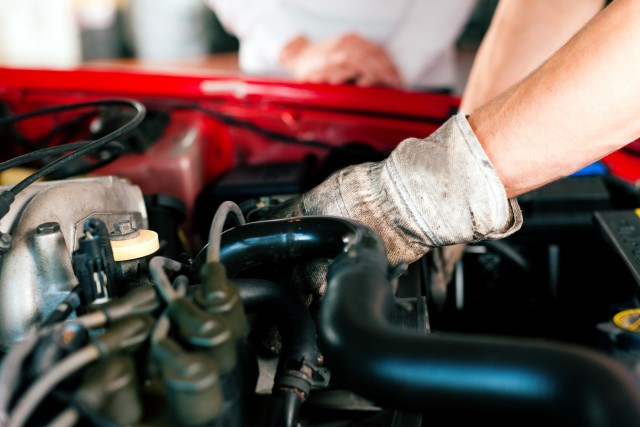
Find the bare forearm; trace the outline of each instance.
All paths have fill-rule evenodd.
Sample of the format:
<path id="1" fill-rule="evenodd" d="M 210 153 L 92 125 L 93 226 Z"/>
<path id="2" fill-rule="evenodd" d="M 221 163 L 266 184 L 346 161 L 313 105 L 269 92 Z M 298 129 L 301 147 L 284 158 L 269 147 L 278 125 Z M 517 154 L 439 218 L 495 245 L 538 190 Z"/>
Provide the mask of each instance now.
<path id="1" fill-rule="evenodd" d="M 496 10 L 490 27 L 478 51 L 463 95 L 462 108 L 468 112 L 486 103 L 520 80 L 533 70 L 556 51 L 590 20 L 604 6 L 604 0 L 505 0 L 500 2 Z"/>
<path id="2" fill-rule="evenodd" d="M 517 85 L 473 113 L 470 118 L 470 123 L 503 183 L 509 197 L 516 196 L 571 173 L 623 146 L 640 135 L 640 122 L 637 118 L 640 111 L 640 45 L 640 2 L 636 0 L 616 0 L 538 69 Z"/>

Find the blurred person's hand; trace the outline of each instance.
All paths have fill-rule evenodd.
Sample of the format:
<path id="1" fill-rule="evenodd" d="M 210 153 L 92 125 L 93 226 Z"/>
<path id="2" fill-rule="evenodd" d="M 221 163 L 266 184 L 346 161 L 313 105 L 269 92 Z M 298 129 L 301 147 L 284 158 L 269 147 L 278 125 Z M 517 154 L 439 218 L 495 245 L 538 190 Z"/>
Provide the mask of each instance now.
<path id="1" fill-rule="evenodd" d="M 386 51 L 379 46 L 355 34 L 348 34 L 313 44 L 303 36 L 298 37 L 293 40 L 282 50 L 280 58 L 283 65 L 292 75 L 295 79 L 305 82 L 338 84 L 345 83 L 353 83 L 359 86 L 370 86 L 379 85 L 400 88 L 402 84 L 400 75 L 395 65 Z"/>

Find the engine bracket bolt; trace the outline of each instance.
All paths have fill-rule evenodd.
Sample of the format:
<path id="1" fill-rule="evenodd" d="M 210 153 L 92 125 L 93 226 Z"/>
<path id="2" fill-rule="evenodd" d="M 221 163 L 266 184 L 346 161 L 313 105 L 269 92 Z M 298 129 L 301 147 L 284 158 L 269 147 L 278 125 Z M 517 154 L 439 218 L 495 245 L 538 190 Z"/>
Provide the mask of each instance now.
<path id="1" fill-rule="evenodd" d="M 113 230 L 110 235 L 110 240 L 126 240 L 134 238 L 140 235 L 139 230 L 135 228 L 132 220 L 123 220 L 125 221 L 120 221 L 113 224 Z"/>

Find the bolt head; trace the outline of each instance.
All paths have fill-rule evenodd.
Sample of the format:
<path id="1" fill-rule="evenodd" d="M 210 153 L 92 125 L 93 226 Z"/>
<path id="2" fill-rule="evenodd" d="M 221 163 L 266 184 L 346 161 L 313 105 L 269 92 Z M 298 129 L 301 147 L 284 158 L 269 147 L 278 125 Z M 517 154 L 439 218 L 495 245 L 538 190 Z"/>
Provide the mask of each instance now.
<path id="1" fill-rule="evenodd" d="M 110 234 L 110 240 L 127 240 L 132 239 L 139 236 L 140 234 L 139 230 L 135 228 L 135 220 L 123 220 L 113 224 L 113 230 Z"/>
<path id="2" fill-rule="evenodd" d="M 114 230 L 114 234 L 119 235 L 124 235 L 132 233 L 134 230 L 134 228 L 131 220 L 124 220 L 126 221 L 121 221 L 114 224 L 113 228 Z"/>

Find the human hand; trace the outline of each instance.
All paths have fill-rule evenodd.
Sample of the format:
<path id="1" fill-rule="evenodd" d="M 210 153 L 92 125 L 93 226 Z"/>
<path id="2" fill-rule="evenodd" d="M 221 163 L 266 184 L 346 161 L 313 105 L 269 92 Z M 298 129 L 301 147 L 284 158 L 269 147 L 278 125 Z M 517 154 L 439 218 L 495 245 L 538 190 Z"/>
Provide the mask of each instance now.
<path id="1" fill-rule="evenodd" d="M 289 43 L 282 51 L 280 57 L 281 64 L 298 80 L 305 82 L 338 84 L 352 82 L 359 86 L 370 86 L 379 85 L 397 88 L 402 87 L 402 82 L 399 72 L 387 52 L 379 46 L 355 34 L 347 34 L 314 44 L 301 35 Z"/>

